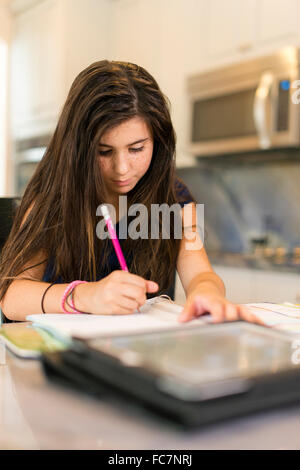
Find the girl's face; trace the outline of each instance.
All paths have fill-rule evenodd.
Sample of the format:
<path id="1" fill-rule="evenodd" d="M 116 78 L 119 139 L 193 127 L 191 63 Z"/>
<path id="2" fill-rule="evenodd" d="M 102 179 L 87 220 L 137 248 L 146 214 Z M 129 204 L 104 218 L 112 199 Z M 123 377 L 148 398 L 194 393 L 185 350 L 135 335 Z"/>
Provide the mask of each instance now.
<path id="1" fill-rule="evenodd" d="M 101 172 L 105 181 L 110 198 L 115 201 L 119 195 L 124 195 L 134 188 L 147 171 L 151 162 L 153 150 L 153 139 L 150 131 L 145 121 L 141 117 L 136 116 L 113 128 L 108 130 L 103 136 L 99 144 L 99 161 Z"/>

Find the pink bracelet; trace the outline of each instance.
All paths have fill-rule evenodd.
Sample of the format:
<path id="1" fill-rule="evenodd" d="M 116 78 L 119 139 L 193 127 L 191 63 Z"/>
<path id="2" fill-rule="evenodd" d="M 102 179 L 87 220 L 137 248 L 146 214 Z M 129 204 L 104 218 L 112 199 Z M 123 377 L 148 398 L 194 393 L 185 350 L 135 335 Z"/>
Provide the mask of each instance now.
<path id="1" fill-rule="evenodd" d="M 75 306 L 73 297 L 75 288 L 74 286 L 73 288 L 67 296 L 66 298 L 66 302 L 65 302 L 68 306 L 69 307 L 73 310 L 74 310 L 74 313 L 85 314 L 89 313 L 88 312 L 78 311 Z M 71 306 L 68 301 L 68 300 L 69 296 L 71 300 Z"/>
<path id="2" fill-rule="evenodd" d="M 63 295 L 62 298 L 61 304 L 62 310 L 66 313 L 73 313 L 66 310 L 65 305 L 67 297 L 70 295 L 77 285 L 85 283 L 87 283 L 87 281 L 86 281 L 77 280 L 70 283 L 65 290 Z M 71 297 L 71 307 L 74 311 L 74 313 L 83 313 L 85 312 L 81 312 L 76 309 L 74 303 L 72 295 Z"/>

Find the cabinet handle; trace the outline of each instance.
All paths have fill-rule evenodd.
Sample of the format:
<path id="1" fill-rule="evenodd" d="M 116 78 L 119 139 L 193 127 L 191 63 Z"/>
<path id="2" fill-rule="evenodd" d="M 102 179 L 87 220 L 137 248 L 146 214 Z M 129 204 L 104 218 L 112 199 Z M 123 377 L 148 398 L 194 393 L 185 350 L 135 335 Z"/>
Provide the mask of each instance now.
<path id="1" fill-rule="evenodd" d="M 244 43 L 239 45 L 238 50 L 241 52 L 245 52 L 251 49 L 252 48 L 252 44 L 250 42 L 248 43 Z"/>

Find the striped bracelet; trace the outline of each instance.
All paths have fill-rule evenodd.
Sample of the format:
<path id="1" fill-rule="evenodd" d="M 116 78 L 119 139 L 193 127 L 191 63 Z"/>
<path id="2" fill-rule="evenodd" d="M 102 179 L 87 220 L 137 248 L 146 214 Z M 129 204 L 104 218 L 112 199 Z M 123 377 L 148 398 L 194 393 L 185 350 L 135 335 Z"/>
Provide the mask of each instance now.
<path id="1" fill-rule="evenodd" d="M 62 297 L 61 306 L 63 311 L 68 314 L 73 313 L 78 313 L 76 314 L 82 313 L 86 313 L 84 312 L 78 311 L 75 307 L 72 294 L 76 286 L 80 284 L 87 283 L 87 281 L 76 280 L 76 281 L 71 282 L 66 288 Z M 71 296 L 71 305 L 70 307 L 75 311 L 73 312 L 69 312 L 65 307 L 66 301 L 69 296 Z"/>

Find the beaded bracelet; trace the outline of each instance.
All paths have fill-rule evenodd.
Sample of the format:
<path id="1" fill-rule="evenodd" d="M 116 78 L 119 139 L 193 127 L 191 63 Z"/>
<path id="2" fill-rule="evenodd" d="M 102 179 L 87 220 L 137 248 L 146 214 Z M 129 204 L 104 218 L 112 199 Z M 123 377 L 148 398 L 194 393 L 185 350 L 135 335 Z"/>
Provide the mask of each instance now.
<path id="1" fill-rule="evenodd" d="M 67 298 L 68 297 L 69 297 L 77 285 L 85 283 L 87 283 L 87 281 L 86 281 L 77 280 L 70 283 L 65 290 L 63 295 L 62 298 L 61 304 L 62 310 L 66 313 L 73 313 L 66 310 L 65 305 Z M 74 302 L 72 296 L 71 298 L 71 307 L 74 311 L 74 313 L 83 313 L 85 312 L 78 311 L 75 307 Z"/>

